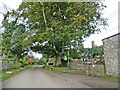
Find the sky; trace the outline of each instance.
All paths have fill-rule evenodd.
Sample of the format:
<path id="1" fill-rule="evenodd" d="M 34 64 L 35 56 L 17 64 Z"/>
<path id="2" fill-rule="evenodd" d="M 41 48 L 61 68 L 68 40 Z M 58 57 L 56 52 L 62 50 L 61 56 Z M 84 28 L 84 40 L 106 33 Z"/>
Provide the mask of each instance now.
<path id="1" fill-rule="evenodd" d="M 111 36 L 118 33 L 118 26 L 119 28 L 118 23 L 118 3 L 120 0 L 105 0 L 105 2 L 104 2 L 107 7 L 106 9 L 105 7 L 104 14 L 103 16 L 108 19 L 108 27 L 106 27 L 106 30 L 101 30 L 101 33 L 100 34 L 96 34 L 92 35 L 88 38 L 86 39 L 84 43 L 83 43 L 85 48 L 91 47 L 92 46 L 91 43 L 93 40 L 97 46 L 103 45 L 102 39 L 106 38 L 107 37 Z"/>
<path id="2" fill-rule="evenodd" d="M 108 20 L 108 25 L 110 25 L 106 27 L 106 30 L 101 30 L 101 33 L 100 34 L 96 34 L 92 35 L 88 38 L 87 37 L 83 43 L 85 48 L 91 47 L 91 42 L 94 41 L 96 42 L 94 43 L 98 46 L 102 45 L 103 43 L 102 44 L 102 39 L 106 38 L 107 37 L 111 36 L 118 33 L 118 26 L 119 28 L 118 23 L 118 3 L 120 0 L 105 0 L 104 3 L 107 7 L 108 8 L 105 8 L 103 17 L 107 18 Z M 12 9 L 17 9 L 20 4 L 21 4 L 22 0 L 0 0 L 0 12 L 4 12 L 6 10 L 3 8 L 3 4 L 4 4 L 8 7 Z M 1 22 L 3 18 L 3 17 L 0 13 L 0 24 L 1 26 Z"/>

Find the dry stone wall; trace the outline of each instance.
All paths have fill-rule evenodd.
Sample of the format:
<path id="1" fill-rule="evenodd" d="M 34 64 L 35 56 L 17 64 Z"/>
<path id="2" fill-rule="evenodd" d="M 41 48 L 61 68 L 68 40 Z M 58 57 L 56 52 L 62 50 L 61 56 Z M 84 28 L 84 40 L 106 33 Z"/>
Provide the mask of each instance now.
<path id="1" fill-rule="evenodd" d="M 119 40 L 120 36 L 120 33 L 117 34 L 107 38 L 103 39 L 104 51 L 104 55 L 106 70 L 106 74 L 109 75 L 114 76 L 118 76 L 120 68 L 119 69 L 120 65 L 119 67 L 120 63 L 120 57 L 119 59 L 120 51 L 120 38 Z"/>

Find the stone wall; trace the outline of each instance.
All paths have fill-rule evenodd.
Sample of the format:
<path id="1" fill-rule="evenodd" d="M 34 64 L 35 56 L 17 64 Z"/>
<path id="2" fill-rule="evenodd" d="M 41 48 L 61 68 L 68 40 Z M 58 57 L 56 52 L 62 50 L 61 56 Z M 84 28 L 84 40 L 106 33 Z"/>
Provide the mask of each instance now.
<path id="1" fill-rule="evenodd" d="M 16 65 L 20 66 L 22 65 L 18 62 L 15 62 L 15 63 L 12 61 L 7 62 L 9 61 L 0 61 L 0 71 L 3 70 L 11 68 L 14 68 L 12 67 Z"/>
<path id="2" fill-rule="evenodd" d="M 79 63 L 79 60 L 75 59 L 71 61 L 71 67 L 79 70 L 79 73 L 82 74 L 92 75 L 95 76 L 93 75 L 98 76 L 104 76 L 105 74 L 104 65 L 100 64 L 93 64 L 95 65 L 91 64 L 90 65 L 88 64 L 83 64 Z"/>
<path id="3" fill-rule="evenodd" d="M 119 61 L 120 57 L 119 59 L 118 55 L 120 52 L 120 45 L 119 47 L 120 43 L 119 39 L 120 37 L 120 33 L 115 35 L 114 35 L 110 37 L 103 39 L 104 51 L 104 55 L 106 70 L 106 74 L 109 75 L 114 76 L 118 76 L 119 71 L 118 73 L 118 71 L 119 69 L 118 68 L 120 64 L 120 59 Z"/>

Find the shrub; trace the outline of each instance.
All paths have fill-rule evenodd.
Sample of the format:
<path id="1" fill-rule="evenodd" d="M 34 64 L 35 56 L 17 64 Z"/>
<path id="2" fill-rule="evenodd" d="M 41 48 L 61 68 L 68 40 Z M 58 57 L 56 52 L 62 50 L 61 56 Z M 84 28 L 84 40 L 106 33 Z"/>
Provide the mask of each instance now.
<path id="1" fill-rule="evenodd" d="M 19 69 L 21 65 L 21 64 L 17 62 L 11 66 L 13 67 L 11 68 L 15 69 Z"/>

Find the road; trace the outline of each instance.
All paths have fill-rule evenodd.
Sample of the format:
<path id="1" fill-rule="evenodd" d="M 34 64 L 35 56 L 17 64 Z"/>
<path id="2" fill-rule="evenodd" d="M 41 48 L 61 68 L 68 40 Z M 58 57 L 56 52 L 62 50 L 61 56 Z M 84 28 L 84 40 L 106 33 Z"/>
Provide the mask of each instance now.
<path id="1" fill-rule="evenodd" d="M 41 68 L 38 68 L 32 67 L 12 77 L 7 80 L 3 81 L 2 86 L 2 88 L 118 88 L 118 83 L 107 81 L 97 77 L 93 77 L 89 76 L 79 75 L 67 73 L 56 72 L 52 71 L 45 70 Z"/>

